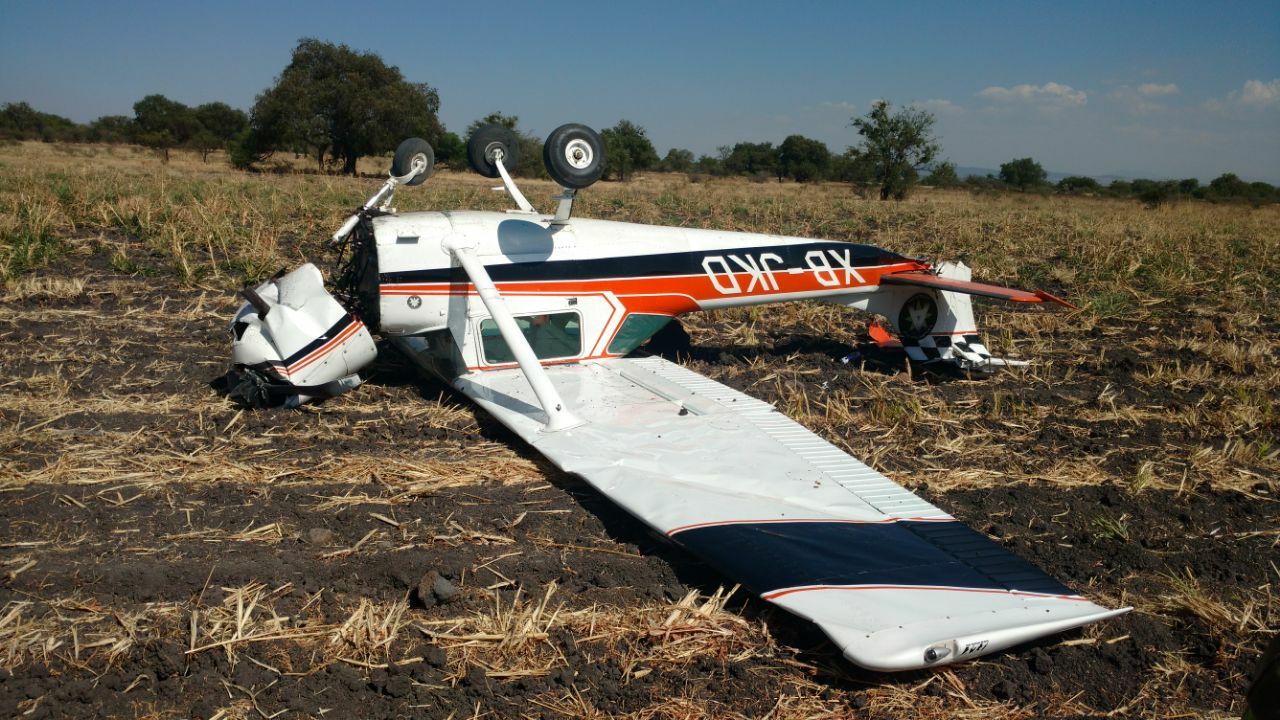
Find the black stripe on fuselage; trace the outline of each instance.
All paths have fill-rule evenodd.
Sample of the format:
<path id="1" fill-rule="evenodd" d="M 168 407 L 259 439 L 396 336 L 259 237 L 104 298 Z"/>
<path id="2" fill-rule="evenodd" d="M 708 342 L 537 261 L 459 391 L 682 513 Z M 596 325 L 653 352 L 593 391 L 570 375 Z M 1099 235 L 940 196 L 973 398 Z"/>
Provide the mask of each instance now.
<path id="1" fill-rule="evenodd" d="M 837 242 L 815 242 L 797 245 L 762 246 L 586 259 L 537 261 L 486 265 L 490 276 L 496 282 L 579 280 L 606 279 L 625 277 L 655 277 L 705 274 L 704 258 L 718 256 L 726 259 L 733 255 L 758 259 L 763 253 L 771 253 L 783 259 L 781 264 L 771 264 L 770 271 L 777 273 L 792 268 L 809 269 L 805 255 L 816 250 L 824 253 L 826 262 L 837 272 L 841 267 L 827 251 L 838 253 L 842 261 L 848 251 L 850 267 L 866 267 L 906 262 L 910 259 L 875 246 Z M 462 269 L 456 267 L 380 273 L 380 281 L 384 283 L 467 282 L 468 278 Z M 747 270 L 730 261 L 730 269 L 739 273 Z"/>
<path id="2" fill-rule="evenodd" d="M 323 334 L 283 360 L 285 367 L 290 366 L 302 359 L 336 337 L 354 321 L 353 315 L 346 314 Z"/>
<path id="3" fill-rule="evenodd" d="M 1074 596 L 1074 592 L 1026 561 L 957 521 L 899 521 L 880 523 L 805 522 L 740 523 L 697 527 L 675 533 L 671 538 L 730 577 L 762 595 L 774 590 L 819 585 L 860 585 L 939 586 Z"/>

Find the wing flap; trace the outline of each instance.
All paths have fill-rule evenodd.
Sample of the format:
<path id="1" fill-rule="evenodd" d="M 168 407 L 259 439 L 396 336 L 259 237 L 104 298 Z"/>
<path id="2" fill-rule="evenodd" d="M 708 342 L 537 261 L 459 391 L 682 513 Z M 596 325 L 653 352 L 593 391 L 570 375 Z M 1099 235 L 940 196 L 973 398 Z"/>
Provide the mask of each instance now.
<path id="1" fill-rule="evenodd" d="M 973 657 L 1042 635 L 1102 619 L 1112 613 L 1079 596 L 1043 572 L 756 399 L 660 359 L 646 357 L 547 367 L 547 373 L 585 425 L 553 433 L 542 432 L 544 418 L 525 379 L 514 369 L 460 376 L 454 384 L 565 471 L 576 473 L 630 513 L 771 602 L 818 624 L 854 663 L 873 669 L 897 670 L 932 666 Z"/>

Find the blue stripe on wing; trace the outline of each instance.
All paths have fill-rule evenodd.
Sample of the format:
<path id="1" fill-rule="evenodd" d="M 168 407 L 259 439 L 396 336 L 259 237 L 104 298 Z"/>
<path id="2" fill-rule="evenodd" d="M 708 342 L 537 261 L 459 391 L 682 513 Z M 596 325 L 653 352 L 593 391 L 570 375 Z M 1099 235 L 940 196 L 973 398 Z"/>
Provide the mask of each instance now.
<path id="1" fill-rule="evenodd" d="M 845 522 L 743 522 L 694 527 L 673 533 L 671 538 L 716 568 L 761 595 L 785 588 L 826 585 L 871 585 L 948 587 L 1070 596 L 1075 593 L 1050 576 L 979 533 L 956 521 L 905 521 L 857 523 Z"/>

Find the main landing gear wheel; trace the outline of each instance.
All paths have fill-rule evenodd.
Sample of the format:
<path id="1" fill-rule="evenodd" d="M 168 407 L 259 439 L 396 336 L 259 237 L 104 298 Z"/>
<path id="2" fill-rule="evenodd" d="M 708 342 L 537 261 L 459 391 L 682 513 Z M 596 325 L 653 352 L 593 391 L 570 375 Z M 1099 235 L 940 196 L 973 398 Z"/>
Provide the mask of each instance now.
<path id="1" fill-rule="evenodd" d="M 898 316 L 896 329 L 901 337 L 909 339 L 918 339 L 929 334 L 935 326 L 938 319 L 938 307 L 935 299 L 931 296 L 921 293 L 913 296 L 904 303 Z"/>
<path id="2" fill-rule="evenodd" d="M 428 142 L 420 138 L 415 137 L 404 140 L 398 147 L 393 158 L 390 174 L 394 177 L 401 178 L 411 174 L 413 176 L 403 183 L 408 186 L 415 186 L 422 183 L 432 174 L 434 163 L 434 152 Z"/>
<path id="3" fill-rule="evenodd" d="M 558 127 L 548 137 L 543 148 L 544 164 L 552 179 L 563 186 L 572 189 L 584 189 L 599 180 L 604 171 L 606 155 L 603 141 L 595 131 L 582 124 L 571 123 Z"/>
<path id="4" fill-rule="evenodd" d="M 519 139 L 514 131 L 501 125 L 491 124 L 477 129 L 472 135 L 467 144 L 468 161 L 471 168 L 480 175 L 489 178 L 499 178 L 500 174 L 497 164 L 499 158 L 509 173 L 513 172 L 519 160 Z"/>

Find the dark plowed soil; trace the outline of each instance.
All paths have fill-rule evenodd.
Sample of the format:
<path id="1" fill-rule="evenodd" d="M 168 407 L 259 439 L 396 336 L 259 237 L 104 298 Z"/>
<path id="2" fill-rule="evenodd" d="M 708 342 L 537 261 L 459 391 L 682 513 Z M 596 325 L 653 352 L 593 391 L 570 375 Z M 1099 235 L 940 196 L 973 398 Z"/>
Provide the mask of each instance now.
<path id="1" fill-rule="evenodd" d="M 230 297 L 102 272 L 85 295 L 53 301 L 38 298 L 6 303 L 1 381 L 27 401 L 0 409 L 4 574 L 0 576 L 0 716 L 32 718 L 561 717 L 633 714 L 643 717 L 840 717 L 1105 715 L 1158 716 L 1171 704 L 1195 713 L 1239 714 L 1247 676 L 1276 610 L 1271 603 L 1278 512 L 1267 477 L 1251 491 L 1218 489 L 1195 469 L 1178 489 L 1135 482 L 982 484 L 978 489 L 932 474 L 941 462 L 904 450 L 874 460 L 930 500 L 1101 603 L 1137 607 L 1125 617 L 938 672 L 877 676 L 848 665 L 811 625 L 739 593 L 721 610 L 689 614 L 697 644 L 679 645 L 663 621 L 692 589 L 708 596 L 733 584 L 652 535 L 578 480 L 558 473 L 443 386 L 413 379 L 393 356 L 384 356 L 369 386 L 314 410 L 242 413 L 207 386 L 223 368 Z M 1025 454 L 1114 462 L 1116 477 L 1140 476 L 1144 447 L 1187 439 L 1190 429 L 1157 427 L 1123 436 L 1083 415 L 1111 385 L 1120 406 L 1156 402 L 1132 381 L 1144 360 L 1115 352 L 1048 390 L 1012 375 L 977 383 L 966 378 L 906 377 L 898 359 L 841 364 L 850 346 L 790 343 L 784 333 L 752 354 L 705 348 L 688 361 L 694 368 L 785 406 L 797 395 L 862 389 L 857 372 L 901 383 L 914 394 L 991 409 L 1003 389 L 1026 387 L 1021 404 L 1063 407 L 1061 422 L 1003 430 L 1004 449 L 990 454 L 989 470 L 1013 474 Z M 904 448 L 923 447 L 934 428 L 904 422 L 895 436 Z M 835 425 L 852 446 L 874 452 L 873 434 Z M 501 625 L 544 600 L 547 613 L 525 624 Z M 1193 402 L 1181 389 L 1160 402 Z M 1004 423 L 1010 415 L 989 410 L 981 417 Z"/>
<path id="2" fill-rule="evenodd" d="M 540 588 L 552 581 L 577 603 L 619 604 L 675 598 L 685 593 L 668 564 L 629 545 L 610 542 L 600 521 L 573 499 L 578 488 L 478 486 L 427 497 L 389 509 L 383 504 L 353 505 L 340 512 L 314 510 L 318 498 L 380 489 L 360 486 L 275 485 L 253 492 L 239 485 L 212 484 L 147 495 L 122 507 L 113 507 L 93 491 L 69 487 L 41 487 L 10 494 L 2 510 L 13 542 L 42 545 L 51 535 L 76 538 L 76 549 L 36 550 L 37 566 L 6 585 L 4 600 L 34 599 L 25 614 L 39 616 L 51 609 L 37 600 L 53 587 L 85 607 L 104 606 L 131 612 L 159 602 L 193 607 L 218 606 L 228 589 L 258 581 L 285 590 L 274 604 L 274 612 L 322 624 L 341 624 L 351 612 L 350 599 L 391 602 L 409 597 L 422 620 L 481 612 L 493 604 L 484 588 L 500 578 L 522 588 Z M 545 678 L 511 683 L 447 682 L 446 656 L 418 631 L 406 632 L 391 656 L 426 658 L 400 671 L 368 673 L 347 663 L 318 663 L 302 651 L 280 657 L 265 647 L 260 655 L 279 669 L 282 662 L 300 675 L 283 676 L 241 658 L 234 666 L 218 651 L 190 653 L 179 623 L 123 662 L 85 672 L 64 661 L 24 668 L 4 682 L 0 714 L 14 717 L 19 700 L 47 696 L 46 709 L 29 717 L 94 717 L 129 713 L 155 701 L 196 717 L 210 717 L 229 700 L 224 681 L 252 691 L 270 686 L 256 700 L 269 714 L 283 708 L 314 715 L 327 706 L 342 717 L 392 717 L 411 713 L 434 717 L 471 711 L 478 698 L 507 713 L 523 705 L 525 695 L 548 688 Z M 456 598 L 427 607 L 417 592 L 419 581 L 433 571 L 458 589 Z M 225 535 L 273 524 L 284 530 L 256 540 L 226 540 Z M 578 661 L 556 675 L 556 683 L 572 682 L 576 672 L 598 673 L 598 664 Z M 383 530 L 393 530 L 348 555 L 325 558 Z M 604 552 L 564 548 L 604 544 Z M 145 681 L 128 694 L 119 692 L 140 677 Z M 492 563 L 515 549 L 520 558 Z M 372 515 L 395 516 L 396 528 Z M 412 683 L 393 681 L 399 673 Z"/>
<path id="3" fill-rule="evenodd" d="M 367 487 L 278 484 L 251 491 L 239 485 L 214 484 L 150 493 L 118 508 L 93 489 L 49 485 L 9 493 L 0 511 L 11 544 L 30 544 L 37 565 L 5 583 L 4 602 L 25 601 L 28 618 L 109 607 L 123 615 L 170 603 L 185 610 L 220 606 L 228 591 L 257 581 L 279 589 L 272 611 L 322 625 L 342 624 L 357 598 L 390 603 L 409 596 L 419 622 L 484 612 L 493 604 L 485 588 L 502 579 L 528 589 L 555 582 L 571 607 L 640 605 L 679 599 L 690 586 L 709 592 L 726 582 L 649 534 L 573 478 L 555 476 L 553 485 L 515 488 L 494 484 L 419 498 L 389 511 L 384 504 L 352 505 L 340 512 L 314 510 L 317 498 L 372 490 Z M 790 659 L 823 668 L 817 679 L 830 688 L 833 706 L 859 707 L 869 686 L 915 686 L 935 675 L 875 676 L 846 665 L 812 627 L 753 599 L 738 607 L 749 618 L 761 618 L 781 643 L 772 657 L 731 664 L 716 658 L 658 670 L 628 684 L 602 645 L 565 632 L 549 639 L 564 661 L 546 676 L 494 682 L 472 673 L 452 679 L 448 655 L 417 630 L 401 633 L 390 657 L 423 659 L 401 667 L 369 670 L 343 662 L 319 662 L 301 645 L 263 643 L 242 654 L 234 665 L 217 649 L 191 653 L 184 615 L 151 628 L 122 661 L 75 663 L 61 647 L 48 660 L 14 667 L 0 686 L 0 713 L 16 717 L 23 701 L 43 699 L 28 717 L 127 717 L 153 706 L 164 716 L 210 717 L 232 700 L 252 695 L 267 715 L 284 709 L 316 717 L 324 707 L 344 717 L 446 716 L 471 712 L 477 702 L 504 717 L 529 709 L 530 698 L 576 686 L 603 712 L 637 712 L 672 692 L 695 691 L 705 702 L 751 716 L 765 713 L 784 689 L 771 667 Z M 1138 498 L 1107 488 L 1054 491 L 1025 487 L 945 493 L 931 499 L 1076 587 L 1096 596 L 1156 602 L 1104 626 L 1099 635 L 1067 634 L 952 670 L 971 698 L 1013 701 L 1033 711 L 1064 695 L 1093 708 L 1118 708 L 1139 695 L 1170 652 L 1200 670 L 1181 690 L 1190 705 L 1208 708 L 1229 706 L 1250 658 L 1226 656 L 1233 638 L 1187 612 L 1152 615 L 1174 579 L 1188 570 L 1218 593 L 1245 593 L 1263 579 L 1250 559 L 1270 554 L 1273 540 L 1257 534 L 1272 522 L 1242 495 L 1151 494 Z M 420 599 L 417 584 L 433 570 L 456 587 L 458 596 L 446 603 Z M 1094 518 L 1127 515 L 1128 538 L 1099 538 Z M 260 539 L 226 539 L 232 534 L 273 524 L 282 530 Z M 351 547 L 372 531 L 379 537 L 350 555 L 325 556 Z M 373 514 L 394 515 L 397 533 L 379 533 L 391 527 Z M 48 542 L 54 538 L 75 539 L 71 549 Z M 515 551 L 520 556 L 493 564 L 493 558 Z"/>

